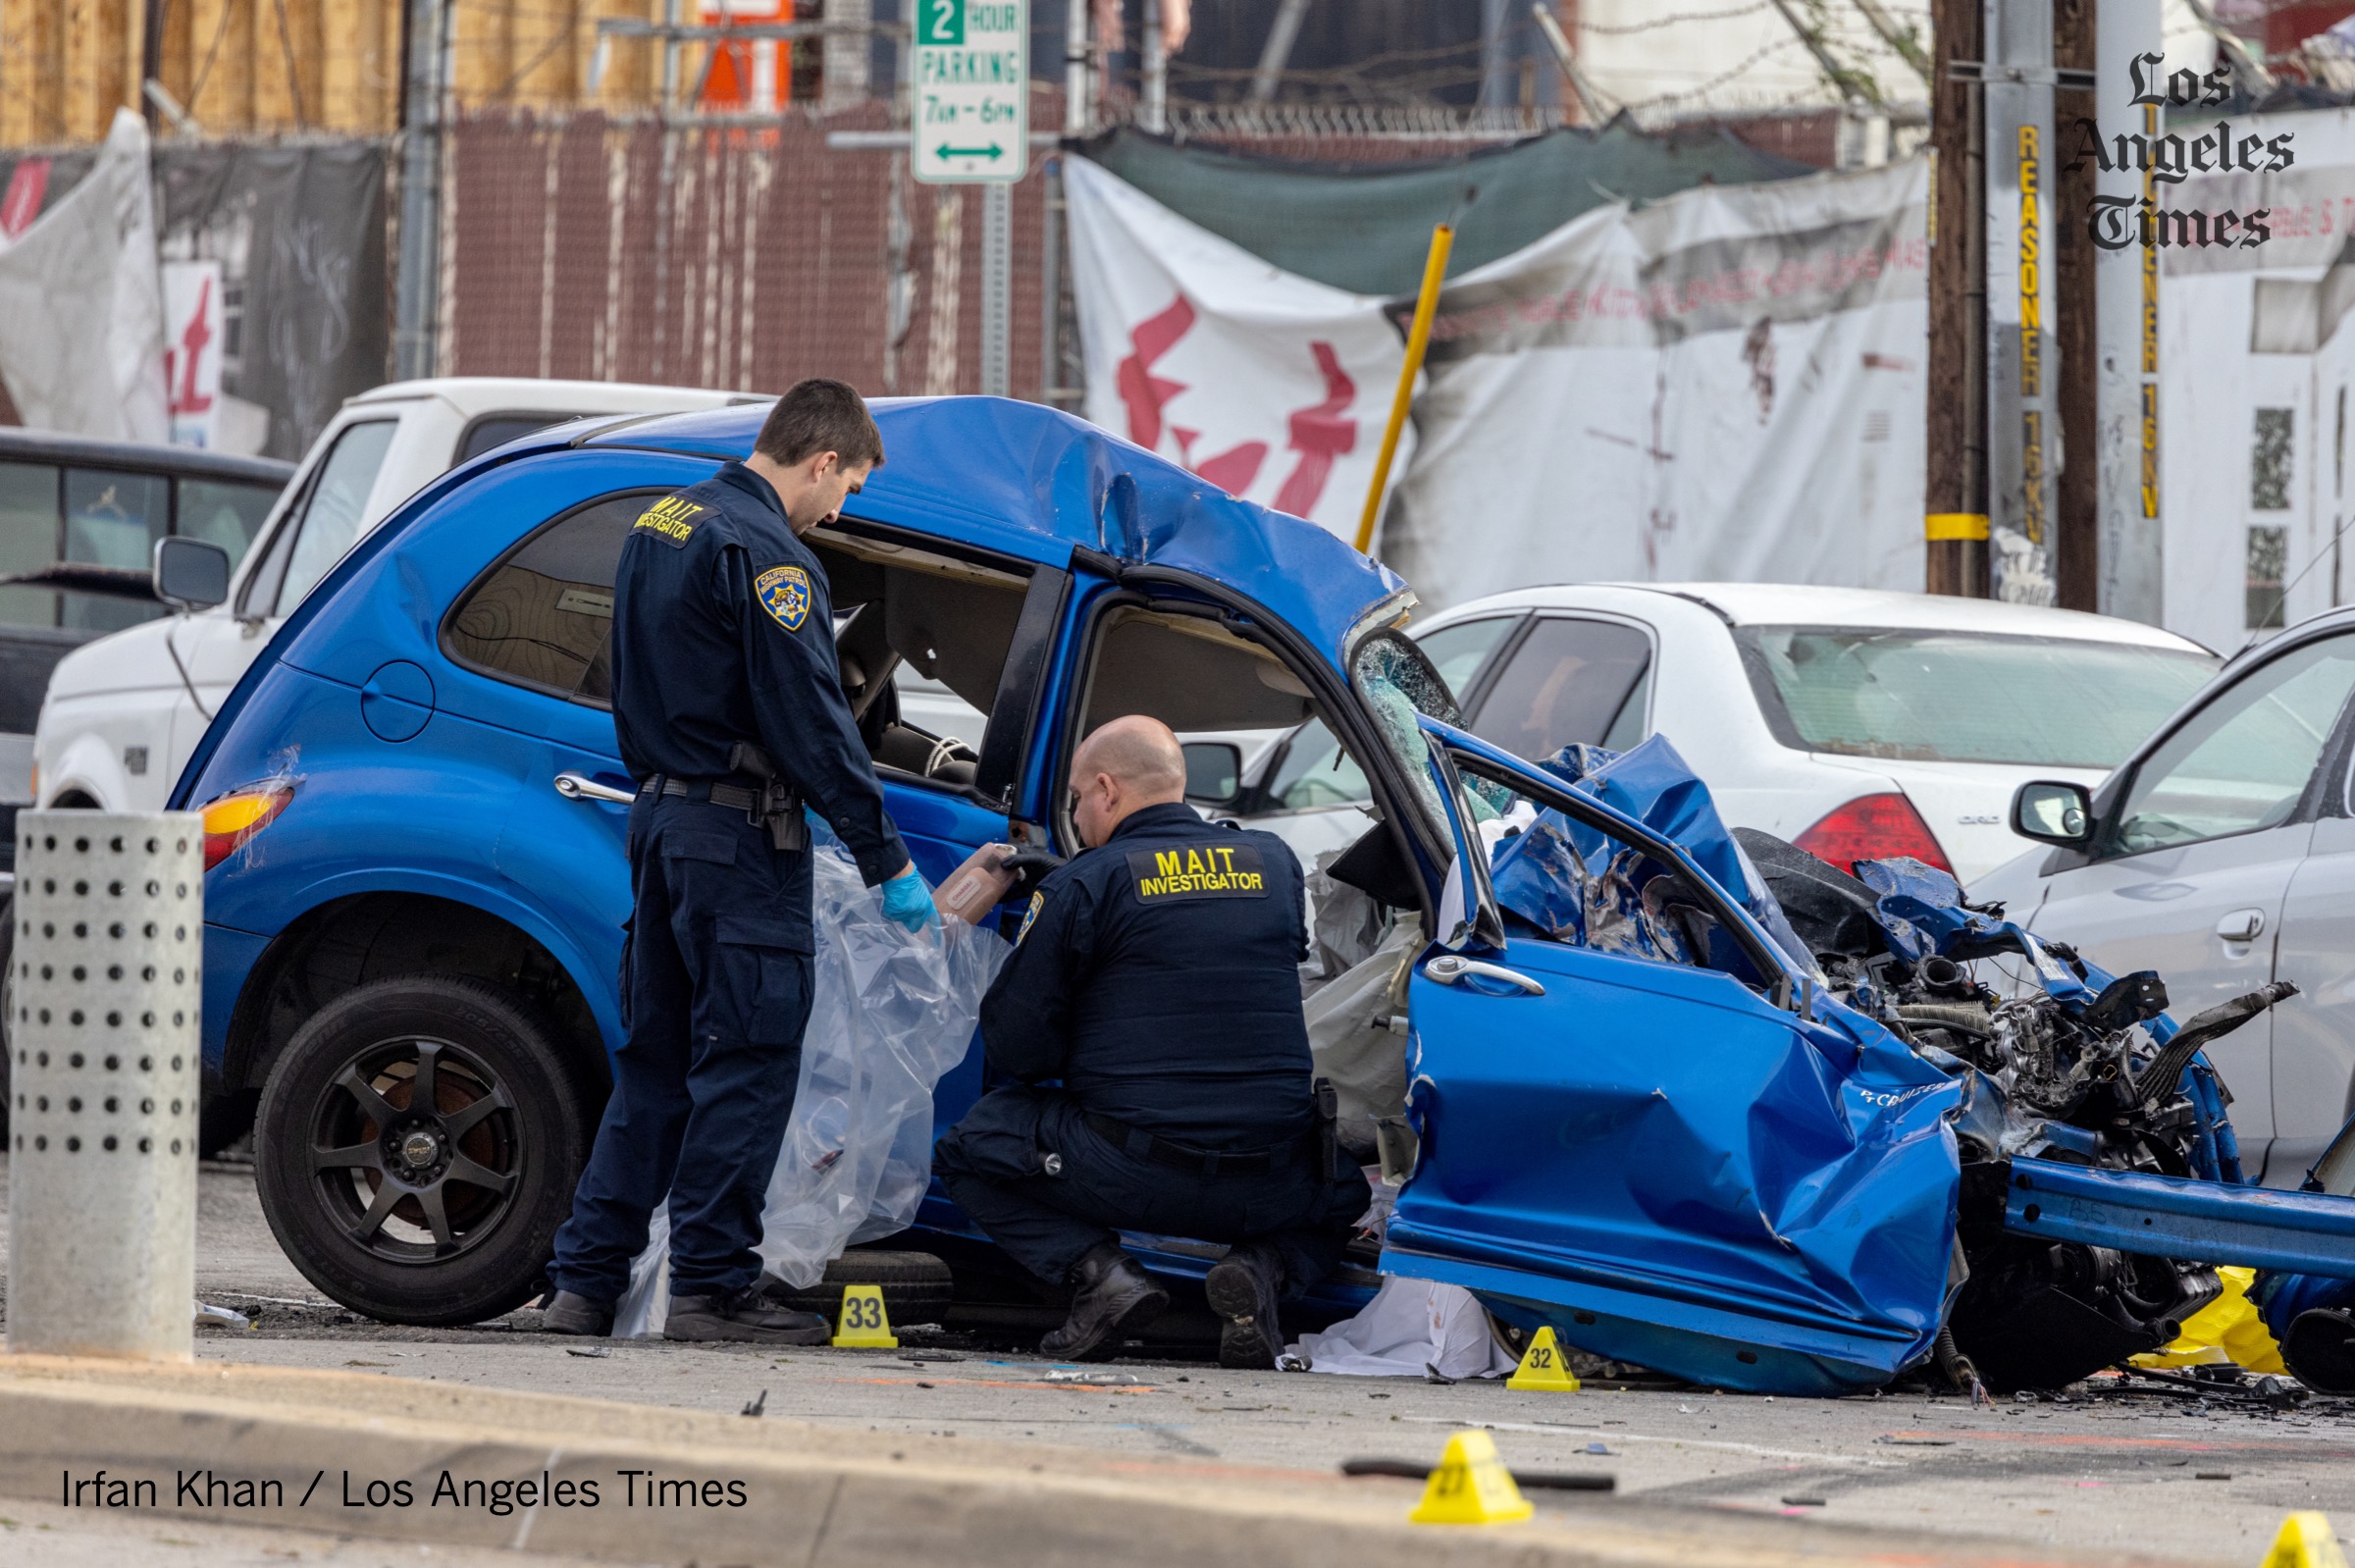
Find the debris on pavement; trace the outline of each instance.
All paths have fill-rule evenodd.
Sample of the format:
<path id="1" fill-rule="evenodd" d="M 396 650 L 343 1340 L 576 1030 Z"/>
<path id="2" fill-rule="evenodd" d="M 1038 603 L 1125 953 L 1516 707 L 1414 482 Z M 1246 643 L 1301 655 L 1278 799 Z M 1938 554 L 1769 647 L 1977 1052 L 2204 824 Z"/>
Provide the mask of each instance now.
<path id="1" fill-rule="evenodd" d="M 208 1304 L 200 1300 L 193 1302 L 194 1327 L 201 1329 L 210 1328 L 251 1333 L 257 1326 L 255 1321 L 230 1308 Z"/>

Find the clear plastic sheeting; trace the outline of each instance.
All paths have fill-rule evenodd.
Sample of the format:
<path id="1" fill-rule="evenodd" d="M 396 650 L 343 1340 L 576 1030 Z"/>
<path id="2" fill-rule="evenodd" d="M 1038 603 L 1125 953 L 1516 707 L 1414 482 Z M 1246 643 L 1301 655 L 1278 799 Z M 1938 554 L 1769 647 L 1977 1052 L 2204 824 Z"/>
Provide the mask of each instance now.
<path id="1" fill-rule="evenodd" d="M 815 939 L 813 997 L 794 1109 L 766 1197 L 759 1250 L 766 1271 L 795 1286 L 814 1285 L 847 1245 L 890 1235 L 909 1226 L 930 1182 L 934 1086 L 970 1047 L 982 997 L 1011 948 L 996 932 L 945 917 L 939 928 L 913 934 L 883 915 L 879 891 L 864 887 L 856 866 L 824 824 L 811 817 Z M 648 1246 L 633 1265 L 631 1285 L 616 1313 L 617 1337 L 658 1333 L 667 1301 L 667 1215 L 657 1209 Z"/>

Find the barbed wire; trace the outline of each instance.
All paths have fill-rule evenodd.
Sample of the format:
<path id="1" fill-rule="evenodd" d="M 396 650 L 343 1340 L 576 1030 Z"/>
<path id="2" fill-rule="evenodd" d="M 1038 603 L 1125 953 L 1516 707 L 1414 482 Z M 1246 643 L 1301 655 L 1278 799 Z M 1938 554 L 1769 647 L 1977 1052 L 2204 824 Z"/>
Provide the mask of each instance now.
<path id="1" fill-rule="evenodd" d="M 1729 70 L 1698 86 L 1658 95 L 1648 99 L 1627 103 L 1625 107 L 1632 113 L 1639 113 L 1704 96 L 1731 82 L 1773 55 L 1801 45 L 1803 40 L 1791 35 L 1765 45 Z"/>
<path id="2" fill-rule="evenodd" d="M 1751 3 L 1720 11 L 1679 13 L 1629 24 L 1611 25 L 1592 23 L 1582 17 L 1576 24 L 1579 32 L 1617 36 L 1634 34 L 1686 24 L 1726 21 L 1770 10 L 1773 0 L 1754 0 Z"/>

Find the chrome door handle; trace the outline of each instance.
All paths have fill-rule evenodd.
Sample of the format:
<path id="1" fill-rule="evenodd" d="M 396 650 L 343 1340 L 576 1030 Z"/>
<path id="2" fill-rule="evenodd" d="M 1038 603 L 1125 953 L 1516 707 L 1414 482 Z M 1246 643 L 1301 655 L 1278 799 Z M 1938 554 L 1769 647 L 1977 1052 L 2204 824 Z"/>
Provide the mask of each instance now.
<path id="1" fill-rule="evenodd" d="M 2251 942 L 2265 929 L 2265 915 L 2262 910 L 2253 908 L 2236 911 L 2220 919 L 2215 928 L 2215 935 L 2228 942 Z"/>
<path id="2" fill-rule="evenodd" d="M 579 772 L 567 771 L 555 776 L 551 783 L 558 794 L 569 800 L 591 800 L 614 804 L 629 805 L 634 803 L 635 795 L 601 783 Z"/>
<path id="3" fill-rule="evenodd" d="M 1455 985 L 1468 975 L 1477 975 L 1510 984 L 1531 995 L 1542 996 L 1545 994 L 1544 986 L 1532 978 L 1500 966 L 1450 954 L 1444 954 L 1430 961 L 1425 967 L 1425 973 L 1439 983 Z"/>

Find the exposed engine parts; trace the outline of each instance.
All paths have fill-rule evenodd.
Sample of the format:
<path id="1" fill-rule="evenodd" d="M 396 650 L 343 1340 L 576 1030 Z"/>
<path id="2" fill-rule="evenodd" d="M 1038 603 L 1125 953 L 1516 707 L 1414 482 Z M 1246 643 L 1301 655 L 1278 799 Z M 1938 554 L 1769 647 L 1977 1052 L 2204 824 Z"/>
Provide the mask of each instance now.
<path id="1" fill-rule="evenodd" d="M 1911 861 L 1859 862 L 1852 876 L 1768 834 L 1735 831 L 1823 970 L 1834 996 L 1882 1022 L 1966 1089 L 1953 1126 L 1963 1165 L 1958 1240 L 1967 1270 L 1949 1317 L 1955 1347 L 1994 1389 L 2057 1386 L 2176 1338 L 2181 1323 L 2222 1291 L 2214 1269 L 2076 1242 L 2055 1242 L 2006 1232 L 2003 1213 L 2011 1157 L 2027 1156 L 2100 1168 L 2234 1182 L 2243 1178 L 2226 1110 L 2230 1096 L 2199 1051 L 2298 989 L 2278 980 L 2172 1025 L 2163 979 L 2147 969 L 2112 979 L 2061 944 L 2039 940 L 1990 910 L 1970 910 L 1951 877 Z"/>

